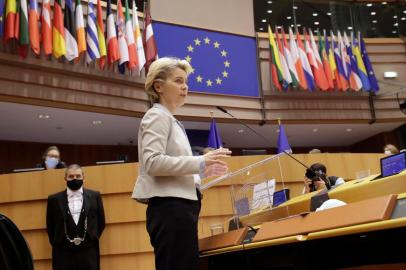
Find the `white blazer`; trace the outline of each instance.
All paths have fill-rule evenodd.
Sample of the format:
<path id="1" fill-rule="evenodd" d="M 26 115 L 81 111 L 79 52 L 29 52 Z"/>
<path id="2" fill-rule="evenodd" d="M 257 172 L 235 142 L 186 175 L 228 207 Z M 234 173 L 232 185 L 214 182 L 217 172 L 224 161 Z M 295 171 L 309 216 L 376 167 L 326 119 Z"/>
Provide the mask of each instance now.
<path id="1" fill-rule="evenodd" d="M 194 175 L 199 173 L 200 167 L 204 160 L 204 156 L 193 156 L 190 144 L 182 124 L 176 120 L 172 114 L 163 105 L 156 103 L 152 108 L 147 111 L 142 120 L 139 129 L 138 138 L 139 174 L 131 197 L 143 203 L 148 203 L 149 198 L 155 197 L 178 197 L 193 200 L 197 200 L 195 180 Z"/>

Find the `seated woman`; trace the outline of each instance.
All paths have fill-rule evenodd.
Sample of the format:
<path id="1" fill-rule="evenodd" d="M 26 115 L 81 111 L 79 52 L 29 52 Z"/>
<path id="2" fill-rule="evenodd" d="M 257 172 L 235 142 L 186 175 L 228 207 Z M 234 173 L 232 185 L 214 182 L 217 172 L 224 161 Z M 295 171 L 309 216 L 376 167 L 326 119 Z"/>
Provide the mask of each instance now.
<path id="1" fill-rule="evenodd" d="M 65 163 L 64 162 L 60 160 L 60 153 L 59 149 L 55 146 L 49 146 L 45 151 L 42 157 L 42 163 L 37 166 L 37 167 L 41 167 L 47 170 L 52 169 L 66 168 L 67 167 Z"/>
<path id="2" fill-rule="evenodd" d="M 384 147 L 384 153 L 387 155 L 391 155 L 398 154 L 399 152 L 398 148 L 395 146 L 391 144 L 386 144 Z"/>

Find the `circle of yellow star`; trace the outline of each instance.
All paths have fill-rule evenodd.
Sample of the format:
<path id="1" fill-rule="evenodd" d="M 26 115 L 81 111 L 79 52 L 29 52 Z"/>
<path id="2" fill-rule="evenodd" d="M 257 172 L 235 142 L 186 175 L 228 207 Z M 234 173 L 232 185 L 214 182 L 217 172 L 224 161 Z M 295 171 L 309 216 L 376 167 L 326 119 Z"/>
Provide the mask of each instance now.
<path id="1" fill-rule="evenodd" d="M 185 58 L 186 61 L 190 63 L 192 59 L 188 54 Z"/>
<path id="2" fill-rule="evenodd" d="M 205 44 L 210 44 L 210 39 L 207 37 L 205 38 L 204 39 Z"/>
<path id="3" fill-rule="evenodd" d="M 228 76 L 228 72 L 227 71 L 223 71 L 222 74 L 224 78 L 227 78 Z"/>
<path id="4" fill-rule="evenodd" d="M 219 48 L 220 44 L 221 43 L 219 43 L 216 41 L 213 43 L 215 48 Z"/>
<path id="5" fill-rule="evenodd" d="M 218 76 L 216 79 L 216 83 L 220 85 L 222 82 L 222 81 Z"/>
<path id="6" fill-rule="evenodd" d="M 212 82 L 213 83 L 210 79 L 206 81 L 207 86 L 212 86 Z"/>
<path id="7" fill-rule="evenodd" d="M 199 74 L 196 78 L 197 82 L 201 83 L 203 79 Z"/>
<path id="8" fill-rule="evenodd" d="M 227 56 L 227 52 L 224 50 L 222 50 L 221 53 L 222 56 L 225 57 Z"/>
<path id="9" fill-rule="evenodd" d="M 225 67 L 230 67 L 230 62 L 229 61 L 225 61 L 224 63 Z"/>
<path id="10" fill-rule="evenodd" d="M 187 48 L 189 52 L 193 52 L 194 49 L 190 44 Z"/>

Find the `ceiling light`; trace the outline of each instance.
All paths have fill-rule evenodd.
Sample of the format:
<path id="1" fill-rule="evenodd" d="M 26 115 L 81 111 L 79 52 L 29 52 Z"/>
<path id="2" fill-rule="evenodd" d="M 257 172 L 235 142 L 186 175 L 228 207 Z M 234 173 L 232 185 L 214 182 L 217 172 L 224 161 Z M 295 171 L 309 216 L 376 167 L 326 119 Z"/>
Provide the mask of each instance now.
<path id="1" fill-rule="evenodd" d="M 376 24 L 377 22 L 377 20 L 373 20 L 372 23 Z"/>
<path id="2" fill-rule="evenodd" d="M 312 14 L 314 17 L 318 16 L 318 13 L 314 13 Z"/>
<path id="3" fill-rule="evenodd" d="M 262 19 L 261 21 L 265 23 L 266 21 L 266 19 Z"/>
<path id="4" fill-rule="evenodd" d="M 279 29 L 282 29 L 282 26 L 278 26 L 275 28 Z"/>
<path id="5" fill-rule="evenodd" d="M 370 13 L 372 16 L 376 15 L 376 12 L 372 12 Z"/>
<path id="6" fill-rule="evenodd" d="M 267 1 L 268 4 L 272 4 L 272 1 Z"/>
<path id="7" fill-rule="evenodd" d="M 314 22 L 315 25 L 319 25 L 319 22 L 315 21 L 317 22 Z"/>
<path id="8" fill-rule="evenodd" d="M 399 74 L 395 71 L 387 71 L 385 72 L 384 73 L 384 78 L 396 78 L 398 75 Z M 396 32 L 395 30 L 394 32 Z"/>
<path id="9" fill-rule="evenodd" d="M 351 132 L 353 130 L 351 128 L 347 128 L 346 130 L 347 132 Z"/>
<path id="10" fill-rule="evenodd" d="M 384 1 L 383 3 L 382 1 L 382 5 L 386 5 L 388 3 Z"/>
<path id="11" fill-rule="evenodd" d="M 239 128 L 238 133 L 240 133 L 240 134 L 245 132 L 245 130 L 244 129 L 240 129 Z"/>
<path id="12" fill-rule="evenodd" d="M 406 14 L 406 10 L 404 10 L 403 13 Z"/>
<path id="13" fill-rule="evenodd" d="M 263 31 L 265 29 L 261 27 L 261 28 L 258 29 L 261 31 Z"/>
<path id="14" fill-rule="evenodd" d="M 394 34 L 396 34 L 398 32 L 395 30 L 391 32 Z"/>
<path id="15" fill-rule="evenodd" d="M 318 132 L 318 130 L 319 129 L 315 128 L 314 127 L 313 132 Z"/>
<path id="16" fill-rule="evenodd" d="M 293 26 L 295 25 L 291 24 L 291 28 L 295 27 Z"/>
<path id="17" fill-rule="evenodd" d="M 347 27 L 348 30 L 352 30 L 352 27 L 350 26 Z"/>
<path id="18" fill-rule="evenodd" d="M 300 27 L 301 27 L 301 24 L 298 24 L 295 26 Z"/>
<path id="19" fill-rule="evenodd" d="M 332 13 L 331 12 L 327 12 L 327 15 L 330 16 L 331 16 Z"/>
<path id="20" fill-rule="evenodd" d="M 297 10 L 298 8 L 298 6 L 293 6 L 293 9 Z"/>
<path id="21" fill-rule="evenodd" d="M 398 23 L 396 23 L 392 26 L 398 26 Z"/>
<path id="22" fill-rule="evenodd" d="M 285 17 L 289 20 L 293 17 L 290 16 Z"/>
<path id="23" fill-rule="evenodd" d="M 392 17 L 395 19 L 398 17 L 396 15 Z"/>
<path id="24" fill-rule="evenodd" d="M 401 19 L 402 21 L 406 20 L 406 17 L 402 17 Z"/>
<path id="25" fill-rule="evenodd" d="M 366 5 L 367 7 L 371 7 L 372 5 L 372 3 L 367 3 Z"/>
<path id="26" fill-rule="evenodd" d="M 38 118 L 43 119 L 49 119 L 50 117 L 50 115 L 46 114 L 40 114 L 39 113 Z"/>
<path id="27" fill-rule="evenodd" d="M 102 123 L 102 121 L 100 120 L 95 120 L 91 123 L 93 123 L 93 125 L 101 125 Z"/>
<path id="28" fill-rule="evenodd" d="M 267 10 L 267 13 L 270 14 L 272 13 L 272 10 Z"/>

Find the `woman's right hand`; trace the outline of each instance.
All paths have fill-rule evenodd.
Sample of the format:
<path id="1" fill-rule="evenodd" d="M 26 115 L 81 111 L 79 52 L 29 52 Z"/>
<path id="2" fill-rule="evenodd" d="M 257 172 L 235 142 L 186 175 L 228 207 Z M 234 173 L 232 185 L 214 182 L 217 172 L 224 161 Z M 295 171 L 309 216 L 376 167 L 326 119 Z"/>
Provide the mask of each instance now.
<path id="1" fill-rule="evenodd" d="M 227 148 L 220 148 L 209 152 L 204 155 L 203 155 L 205 162 L 206 167 L 207 167 L 213 164 L 219 164 L 225 166 L 227 166 L 227 164 L 223 161 L 219 159 L 224 158 L 229 158 L 232 152 Z"/>

